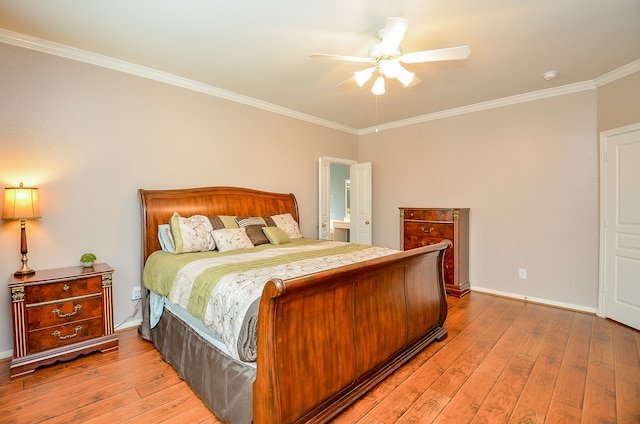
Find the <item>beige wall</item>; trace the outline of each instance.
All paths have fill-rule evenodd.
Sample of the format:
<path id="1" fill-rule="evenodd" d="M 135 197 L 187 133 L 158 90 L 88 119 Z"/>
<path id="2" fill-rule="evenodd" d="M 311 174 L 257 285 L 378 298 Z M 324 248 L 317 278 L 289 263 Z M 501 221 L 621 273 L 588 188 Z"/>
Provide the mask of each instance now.
<path id="1" fill-rule="evenodd" d="M 360 141 L 359 160 L 373 162 L 373 224 L 374 244 L 399 247 L 398 207 L 470 207 L 470 280 L 473 288 L 592 309 L 596 308 L 598 276 L 598 139 L 596 129 L 596 92 L 592 90 L 471 113 L 362 136 Z M 526 268 L 528 277 L 525 281 L 518 278 L 518 268 Z"/>
<path id="2" fill-rule="evenodd" d="M 296 194 L 299 202 L 302 230 L 305 235 L 314 236 L 317 230 L 317 158 L 323 156 L 357 159 L 357 136 L 157 82 L 0 43 L 0 183 L 3 187 L 26 183 L 40 188 L 42 220 L 27 222 L 29 265 L 35 269 L 77 265 L 81 253 L 91 251 L 114 268 L 115 320 L 118 324 L 129 316 L 136 304 L 130 300 L 131 289 L 140 283 L 140 211 L 137 188 L 172 188 L 214 185 L 234 185 Z M 19 223 L 0 220 L 0 278 L 4 280 L 20 267 L 19 246 Z M 0 356 L 10 356 L 12 346 L 9 290 L 0 290 Z"/>
<path id="3" fill-rule="evenodd" d="M 598 88 L 598 131 L 604 131 L 613 129 L 640 122 L 640 71 L 602 86 Z"/>

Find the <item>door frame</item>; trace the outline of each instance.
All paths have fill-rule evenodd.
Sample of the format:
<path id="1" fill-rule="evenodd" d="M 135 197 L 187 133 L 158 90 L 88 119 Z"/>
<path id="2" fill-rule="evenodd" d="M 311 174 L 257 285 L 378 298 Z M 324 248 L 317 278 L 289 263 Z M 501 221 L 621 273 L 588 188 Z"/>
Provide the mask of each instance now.
<path id="1" fill-rule="evenodd" d="M 604 298 L 605 294 L 605 262 L 607 253 L 605 247 L 606 216 L 607 200 L 608 193 L 606 185 L 607 161 L 607 152 L 606 145 L 609 138 L 615 136 L 630 132 L 640 131 L 640 123 L 638 123 L 600 132 L 599 153 L 599 189 L 600 193 L 599 200 L 600 205 L 599 210 L 600 219 L 599 238 L 599 260 L 598 295 L 596 315 L 605 319 L 606 315 Z"/>
<path id="2" fill-rule="evenodd" d="M 323 193 L 322 184 L 328 180 L 325 177 L 323 180 L 322 171 L 323 173 L 322 162 L 325 161 L 331 163 L 341 164 L 349 166 L 356 164 L 358 164 L 358 161 L 354 160 L 331 157 L 325 156 L 319 157 L 319 173 L 318 192 L 319 196 L 318 211 L 318 237 L 320 234 L 322 223 L 322 216 L 323 202 L 326 202 L 327 207 L 330 212 L 330 200 L 328 187 L 324 192 L 327 194 L 326 198 L 322 198 Z"/>

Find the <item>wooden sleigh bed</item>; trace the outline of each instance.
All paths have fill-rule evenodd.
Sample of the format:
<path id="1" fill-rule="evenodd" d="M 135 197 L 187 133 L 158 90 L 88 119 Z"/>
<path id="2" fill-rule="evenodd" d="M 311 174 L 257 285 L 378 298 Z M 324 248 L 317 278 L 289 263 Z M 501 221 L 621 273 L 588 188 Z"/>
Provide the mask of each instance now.
<path id="1" fill-rule="evenodd" d="M 202 332 L 165 306 L 158 324 L 151 328 L 149 313 L 150 294 L 147 289 L 143 298 L 143 321 L 139 329 L 141 337 L 151 341 L 209 408 L 221 419 L 230 423 L 282 423 L 327 422 L 433 341 L 443 339 L 448 334 L 443 327 L 447 313 L 442 267 L 443 255 L 450 243 L 444 242 L 283 281 L 275 277 L 267 282 L 260 299 L 257 317 L 257 358 L 253 364 L 246 364 L 233 358 L 209 342 Z M 167 223 L 175 211 L 183 216 L 204 215 L 266 216 L 289 213 L 299 222 L 297 202 L 293 194 L 272 193 L 233 187 L 209 187 L 171 190 L 139 190 L 143 221 L 143 264 L 161 247 L 158 238 L 158 225 Z"/>

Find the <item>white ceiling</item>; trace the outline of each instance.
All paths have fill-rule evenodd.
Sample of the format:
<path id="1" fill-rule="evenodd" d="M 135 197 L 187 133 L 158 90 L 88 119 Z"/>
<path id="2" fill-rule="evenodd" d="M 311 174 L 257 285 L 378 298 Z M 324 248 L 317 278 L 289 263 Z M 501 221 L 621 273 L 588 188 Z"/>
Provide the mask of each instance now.
<path id="1" fill-rule="evenodd" d="M 11 32 L 99 54 L 195 81 L 220 92 L 323 120 L 355 131 L 488 101 L 572 84 L 588 82 L 640 59 L 640 0 L 282 0 L 259 1 L 185 0 L 0 0 L 0 41 L 6 42 Z M 407 65 L 422 81 L 419 85 L 407 88 L 393 82 L 387 83 L 387 93 L 378 97 L 354 84 L 335 87 L 368 64 L 309 59 L 309 53 L 327 53 L 366 57 L 370 46 L 379 41 L 376 34 L 389 16 L 404 17 L 410 21 L 402 45 L 403 53 L 463 45 L 471 46 L 471 54 L 468 60 Z M 558 70 L 557 79 L 545 81 L 541 75 L 548 70 Z"/>

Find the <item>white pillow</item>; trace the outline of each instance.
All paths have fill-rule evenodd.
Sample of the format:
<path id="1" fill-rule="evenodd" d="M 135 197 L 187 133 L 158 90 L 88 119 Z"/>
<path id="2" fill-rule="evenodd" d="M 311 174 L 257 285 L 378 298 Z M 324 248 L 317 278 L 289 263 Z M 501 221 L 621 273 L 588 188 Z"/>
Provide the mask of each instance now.
<path id="1" fill-rule="evenodd" d="M 200 252 L 205 251 L 214 250 L 216 246 L 212 234 L 213 228 L 208 217 L 201 215 L 194 215 L 188 218 L 181 217 L 176 211 L 170 219 L 170 226 L 175 246 L 175 253 Z"/>
<path id="2" fill-rule="evenodd" d="M 243 249 L 253 248 L 254 246 L 248 236 L 245 227 L 239 228 L 231 228 L 214 230 L 212 233 L 215 243 L 219 251 L 222 252 Z"/>
<path id="3" fill-rule="evenodd" d="M 285 214 L 275 215 L 271 216 L 277 227 L 282 229 L 286 233 L 290 239 L 295 239 L 304 237 L 300 231 L 298 224 L 289 212 Z"/>

